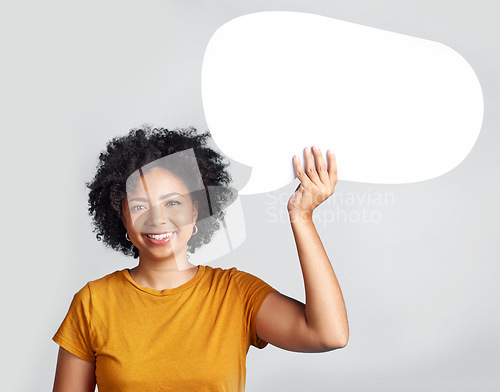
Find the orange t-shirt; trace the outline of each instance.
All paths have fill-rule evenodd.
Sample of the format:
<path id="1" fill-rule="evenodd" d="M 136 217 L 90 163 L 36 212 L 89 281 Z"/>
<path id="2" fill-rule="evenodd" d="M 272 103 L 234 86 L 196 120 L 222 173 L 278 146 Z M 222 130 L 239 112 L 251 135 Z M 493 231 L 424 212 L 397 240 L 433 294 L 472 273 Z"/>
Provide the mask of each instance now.
<path id="1" fill-rule="evenodd" d="M 224 269 L 200 265 L 197 274 L 189 281 L 178 287 L 160 291 L 138 285 L 131 277 L 128 269 L 116 271 L 96 280 L 89 282 L 75 294 L 67 314 L 53 339 L 58 344 L 80 358 L 96 365 L 96 380 L 99 392 L 118 391 L 124 392 L 171 391 L 221 391 L 234 392 L 244 391 L 246 375 L 246 355 L 251 344 L 261 350 L 268 344 L 256 336 L 255 321 L 259 309 L 267 294 L 277 290 L 255 276 L 236 268 Z"/>

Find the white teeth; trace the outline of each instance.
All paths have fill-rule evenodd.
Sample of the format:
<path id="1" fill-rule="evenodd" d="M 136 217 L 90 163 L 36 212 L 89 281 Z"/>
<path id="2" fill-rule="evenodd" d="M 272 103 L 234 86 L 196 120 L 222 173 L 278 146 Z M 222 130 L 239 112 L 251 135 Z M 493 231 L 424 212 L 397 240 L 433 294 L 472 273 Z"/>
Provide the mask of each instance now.
<path id="1" fill-rule="evenodd" d="M 162 240 L 166 238 L 171 236 L 174 233 L 172 232 L 168 233 L 159 235 L 152 235 L 148 234 L 147 236 L 150 238 L 152 238 L 158 240 Z"/>

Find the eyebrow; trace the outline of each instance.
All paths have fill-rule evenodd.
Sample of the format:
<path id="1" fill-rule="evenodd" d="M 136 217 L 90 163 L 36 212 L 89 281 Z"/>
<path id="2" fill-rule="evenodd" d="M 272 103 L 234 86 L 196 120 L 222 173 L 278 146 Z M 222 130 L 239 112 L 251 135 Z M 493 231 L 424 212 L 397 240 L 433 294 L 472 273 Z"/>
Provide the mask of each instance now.
<path id="1" fill-rule="evenodd" d="M 172 193 L 165 194 L 160 197 L 160 200 L 163 200 L 172 196 L 178 195 L 179 196 L 183 198 L 185 198 L 184 196 L 176 192 L 172 192 Z M 137 197 L 138 198 L 133 198 L 127 201 L 129 202 L 129 203 L 133 201 L 138 201 L 146 203 L 149 201 L 145 198 L 141 198 Z"/>

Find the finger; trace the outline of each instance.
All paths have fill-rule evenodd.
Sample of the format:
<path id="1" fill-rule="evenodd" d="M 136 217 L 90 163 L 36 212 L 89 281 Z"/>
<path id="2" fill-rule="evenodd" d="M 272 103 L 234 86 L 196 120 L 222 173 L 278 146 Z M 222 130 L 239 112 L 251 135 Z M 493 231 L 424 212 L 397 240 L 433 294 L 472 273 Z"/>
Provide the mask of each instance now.
<path id="1" fill-rule="evenodd" d="M 330 180 L 329 177 L 327 170 L 325 161 L 321 152 L 320 148 L 316 146 L 313 146 L 313 152 L 315 160 L 316 166 L 316 170 L 321 181 L 324 185 L 329 185 Z"/>
<path id="2" fill-rule="evenodd" d="M 315 164 L 314 162 L 312 153 L 310 147 L 306 147 L 304 150 L 305 161 L 306 165 L 306 172 L 311 181 L 318 186 L 321 185 L 321 181 L 316 170 Z"/>
<path id="3" fill-rule="evenodd" d="M 300 162 L 300 159 L 298 155 L 293 156 L 293 163 L 296 174 L 298 179 L 300 180 L 301 184 L 307 185 L 311 184 L 311 181 L 307 175 L 304 171 Z"/>
<path id="4" fill-rule="evenodd" d="M 337 168 L 336 157 L 332 150 L 328 150 L 328 173 L 330 181 L 330 182 L 334 187 L 336 183 L 338 178 L 337 173 Z"/>

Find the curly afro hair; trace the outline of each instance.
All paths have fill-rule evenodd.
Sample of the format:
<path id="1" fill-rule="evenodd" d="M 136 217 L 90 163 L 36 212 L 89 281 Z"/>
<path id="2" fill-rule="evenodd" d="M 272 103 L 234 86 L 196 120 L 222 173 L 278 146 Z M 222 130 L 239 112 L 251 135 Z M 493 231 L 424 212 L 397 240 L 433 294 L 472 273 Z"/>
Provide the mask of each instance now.
<path id="1" fill-rule="evenodd" d="M 207 141 L 211 136 L 209 131 L 200 134 L 195 127 L 179 128 L 172 130 L 145 125 L 140 128 L 132 129 L 126 136 L 113 138 L 107 145 L 107 149 L 100 154 L 96 174 L 92 181 L 85 183 L 89 190 L 89 213 L 92 217 L 93 230 L 96 234 L 96 238 L 107 246 L 128 256 L 139 257 L 139 250 L 125 238 L 126 230 L 122 221 L 122 201 L 127 195 L 126 183 L 128 178 L 140 168 L 167 155 L 192 148 L 203 184 L 193 184 L 186 169 L 189 165 L 178 165 L 184 168 L 182 173 L 173 173 L 181 178 L 188 188 L 197 186 L 205 189 L 203 192 L 192 192 L 193 203 L 198 200 L 198 233 L 188 241 L 187 250 L 192 253 L 204 244 L 209 243 L 214 233 L 220 226 L 220 222 L 224 216 L 224 208 L 235 195 L 234 189 L 229 186 L 232 180 L 222 155 L 207 146 Z M 210 205 L 206 203 L 207 197 L 205 190 L 217 188 L 217 197 L 210 196 Z"/>

